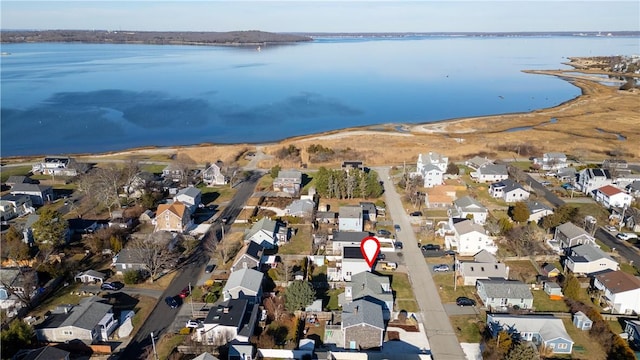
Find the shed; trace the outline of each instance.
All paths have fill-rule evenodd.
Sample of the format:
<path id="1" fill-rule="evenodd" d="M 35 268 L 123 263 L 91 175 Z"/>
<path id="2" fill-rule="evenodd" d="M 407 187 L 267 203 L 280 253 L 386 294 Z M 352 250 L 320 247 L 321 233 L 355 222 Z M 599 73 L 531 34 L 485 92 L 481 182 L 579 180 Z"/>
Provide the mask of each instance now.
<path id="1" fill-rule="evenodd" d="M 573 314 L 573 324 L 578 328 L 583 331 L 590 330 L 592 327 L 592 320 L 589 319 L 583 312 L 579 311 Z"/>
<path id="2" fill-rule="evenodd" d="M 543 287 L 544 292 L 548 294 L 551 300 L 562 300 L 564 296 L 561 287 L 557 283 L 550 281 L 545 281 Z"/>
<path id="3" fill-rule="evenodd" d="M 106 278 L 106 274 L 96 271 L 92 270 L 88 270 L 78 274 L 75 278 L 75 280 L 80 281 L 84 283 L 103 283 Z"/>

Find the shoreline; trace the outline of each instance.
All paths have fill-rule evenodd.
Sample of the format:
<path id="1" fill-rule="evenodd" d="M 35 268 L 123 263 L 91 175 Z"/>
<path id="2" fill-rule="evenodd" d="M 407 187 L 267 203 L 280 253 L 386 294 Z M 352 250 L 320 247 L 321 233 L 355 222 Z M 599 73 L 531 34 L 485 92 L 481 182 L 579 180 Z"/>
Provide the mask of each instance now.
<path id="1" fill-rule="evenodd" d="M 290 137 L 268 142 L 250 143 L 234 143 L 224 144 L 208 143 L 162 146 L 148 146 L 96 153 L 71 153 L 63 155 L 81 158 L 104 158 L 121 156 L 130 157 L 151 156 L 161 154 L 193 153 L 203 149 L 238 148 L 268 148 L 298 143 L 307 143 L 311 141 L 325 142 L 353 138 L 380 137 L 380 136 L 409 139 L 437 136 L 452 139 L 460 144 L 470 140 L 473 135 L 504 134 L 514 132 L 513 128 L 527 128 L 539 130 L 551 121 L 568 113 L 576 112 L 576 108 L 586 104 L 592 107 L 596 101 L 635 95 L 635 101 L 640 104 L 638 89 L 624 92 L 610 86 L 600 84 L 600 82 L 609 82 L 609 80 L 592 75 L 622 75 L 614 73 L 581 69 L 574 63 L 566 63 L 575 68 L 566 70 L 523 70 L 523 72 L 541 75 L 555 76 L 581 89 L 581 94 L 552 107 L 532 110 L 528 112 L 508 113 L 461 118 L 453 118 L 421 123 L 389 123 L 366 125 Z M 3 163 L 12 163 L 22 161 L 28 161 L 55 154 L 1 157 Z M 583 115 L 611 113 L 613 109 L 603 101 L 598 112 L 585 110 Z M 631 105 L 632 114 L 640 118 L 640 105 L 635 106 Z M 630 144 L 636 136 L 624 136 Z M 624 76 L 639 78 L 640 74 L 625 74 Z M 616 134 L 615 129 L 609 131 L 605 129 L 600 132 Z M 640 147 L 636 153 L 629 152 L 636 157 L 640 156 Z M 632 121 L 629 125 L 640 127 Z M 626 126 L 625 130 L 635 130 Z"/>

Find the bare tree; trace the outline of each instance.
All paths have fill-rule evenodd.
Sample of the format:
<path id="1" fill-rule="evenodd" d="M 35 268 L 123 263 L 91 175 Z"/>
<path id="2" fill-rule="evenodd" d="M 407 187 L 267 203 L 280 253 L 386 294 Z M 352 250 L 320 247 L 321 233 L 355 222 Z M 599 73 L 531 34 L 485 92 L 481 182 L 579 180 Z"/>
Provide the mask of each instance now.
<path id="1" fill-rule="evenodd" d="M 284 303 L 284 298 L 281 296 L 274 296 L 276 295 L 268 297 L 264 302 L 264 305 L 268 315 L 272 321 L 279 321 L 287 312 Z"/>
<path id="2" fill-rule="evenodd" d="M 196 163 L 189 155 L 181 153 L 177 155 L 173 161 L 175 167 L 180 170 L 180 183 L 184 186 L 188 185 L 189 179 L 190 170 L 195 169 L 197 165 Z"/>
<path id="3" fill-rule="evenodd" d="M 242 241 L 222 241 L 215 247 L 219 254 L 223 263 L 225 263 L 232 259 L 238 252 L 242 247 Z"/>
<path id="4" fill-rule="evenodd" d="M 11 295 L 15 296 L 26 308 L 30 309 L 33 304 L 32 302 L 35 289 L 37 288 L 37 278 L 36 271 L 30 268 L 18 267 L 19 272 L 16 277 L 9 282 L 3 279 L 0 283 L 5 290 Z"/>
<path id="5" fill-rule="evenodd" d="M 179 237 L 174 238 L 173 234 L 166 232 L 159 232 L 151 234 L 148 238 L 135 238 L 129 242 L 128 247 L 144 265 L 150 276 L 152 282 L 162 270 L 171 268 L 176 262 L 180 254 L 178 250 Z"/>

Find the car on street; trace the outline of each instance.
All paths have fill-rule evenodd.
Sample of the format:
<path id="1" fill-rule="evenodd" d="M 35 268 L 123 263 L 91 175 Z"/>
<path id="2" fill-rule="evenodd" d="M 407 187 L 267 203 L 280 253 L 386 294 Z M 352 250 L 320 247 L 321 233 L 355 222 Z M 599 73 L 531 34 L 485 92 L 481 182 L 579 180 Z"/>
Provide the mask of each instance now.
<path id="1" fill-rule="evenodd" d="M 476 304 L 475 300 L 471 299 L 467 297 L 458 297 L 456 300 L 456 304 L 459 306 L 473 306 Z"/>
<path id="2" fill-rule="evenodd" d="M 621 240 L 626 241 L 633 239 L 637 239 L 638 237 L 639 236 L 633 233 L 618 233 L 616 236 L 617 238 Z"/>
<path id="3" fill-rule="evenodd" d="M 391 234 L 391 232 L 385 229 L 381 229 L 377 231 L 377 235 L 384 236 L 390 236 Z"/>
<path id="4" fill-rule="evenodd" d="M 411 212 L 410 215 L 411 216 L 417 217 L 418 216 L 422 216 L 422 212 L 420 211 L 413 211 L 415 212 Z"/>
<path id="5" fill-rule="evenodd" d="M 101 286 L 101 290 L 109 290 L 116 291 L 122 289 L 124 286 L 125 285 L 119 282 L 104 282 Z"/>
<path id="6" fill-rule="evenodd" d="M 190 295 L 190 291 L 189 287 L 185 287 L 179 294 L 179 295 L 181 298 L 185 298 L 189 296 Z"/>
<path id="7" fill-rule="evenodd" d="M 205 273 L 211 273 L 213 270 L 215 266 L 216 265 L 211 264 L 209 265 L 207 265 L 205 269 Z"/>
<path id="8" fill-rule="evenodd" d="M 541 184 L 542 185 L 546 187 L 550 186 L 551 184 L 551 182 L 547 181 L 542 181 Z"/>
<path id="9" fill-rule="evenodd" d="M 179 305 L 177 300 L 173 297 L 170 296 L 165 298 L 165 303 L 172 309 L 174 309 L 178 307 Z"/>
<path id="10" fill-rule="evenodd" d="M 612 232 L 617 232 L 617 228 L 616 227 L 611 225 L 608 225 L 604 227 L 607 231 Z"/>
<path id="11" fill-rule="evenodd" d="M 401 229 L 400 225 L 396 224 L 395 223 L 394 228 L 396 232 L 400 232 L 401 230 Z"/>
<path id="12" fill-rule="evenodd" d="M 441 249 L 440 245 L 434 244 L 424 244 L 426 245 L 422 245 L 421 250 L 424 251 L 438 251 Z"/>
<path id="13" fill-rule="evenodd" d="M 433 271 L 436 272 L 446 272 L 450 271 L 450 267 L 446 264 L 440 264 L 438 265 L 434 265 L 433 267 Z"/>
<path id="14" fill-rule="evenodd" d="M 186 328 L 199 328 L 202 323 L 201 321 L 195 320 L 188 320 L 185 325 Z"/>
<path id="15" fill-rule="evenodd" d="M 399 241 L 395 241 L 397 242 L 394 242 L 394 247 L 397 249 L 403 249 L 403 243 Z"/>

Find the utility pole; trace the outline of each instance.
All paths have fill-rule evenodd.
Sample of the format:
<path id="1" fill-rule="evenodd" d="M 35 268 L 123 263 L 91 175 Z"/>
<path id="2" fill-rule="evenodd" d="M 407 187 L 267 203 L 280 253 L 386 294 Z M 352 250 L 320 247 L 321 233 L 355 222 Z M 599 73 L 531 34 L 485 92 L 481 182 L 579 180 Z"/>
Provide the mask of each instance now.
<path id="1" fill-rule="evenodd" d="M 189 287 L 190 301 L 191 305 L 192 317 L 193 318 L 195 317 L 194 312 L 193 298 L 192 291 L 191 282 L 189 282 Z"/>
<path id="2" fill-rule="evenodd" d="M 159 360 L 158 357 L 158 355 L 156 349 L 154 336 L 153 332 L 150 333 L 152 344 L 153 349 L 154 357 L 155 360 Z"/>
<path id="3" fill-rule="evenodd" d="M 457 268 L 456 263 L 456 258 L 454 253 L 453 258 L 453 273 L 454 289 L 454 293 L 457 289 L 456 272 Z"/>

